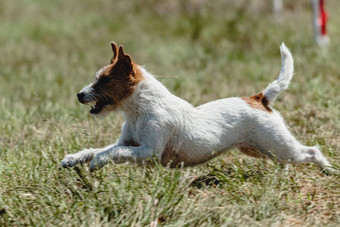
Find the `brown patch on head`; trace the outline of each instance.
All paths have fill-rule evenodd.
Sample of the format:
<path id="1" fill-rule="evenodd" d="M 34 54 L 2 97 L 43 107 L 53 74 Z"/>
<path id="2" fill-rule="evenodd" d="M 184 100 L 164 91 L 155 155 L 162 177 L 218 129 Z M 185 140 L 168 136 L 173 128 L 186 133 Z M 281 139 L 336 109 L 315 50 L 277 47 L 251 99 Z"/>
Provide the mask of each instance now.
<path id="1" fill-rule="evenodd" d="M 141 71 L 138 65 L 132 62 L 130 55 L 125 54 L 122 46 L 119 46 L 118 50 L 116 43 L 111 43 L 113 53 L 113 57 L 110 64 L 103 68 L 100 75 L 97 76 L 97 79 L 92 86 L 98 103 L 108 104 L 114 107 L 118 106 L 121 102 L 127 98 L 133 93 L 137 86 L 137 85 L 143 78 Z"/>
<path id="2" fill-rule="evenodd" d="M 241 97 L 241 99 L 247 102 L 251 107 L 265 111 L 270 112 L 272 112 L 272 110 L 269 106 L 269 102 L 267 98 L 264 95 L 263 97 L 263 93 L 262 93 L 249 97 Z"/>

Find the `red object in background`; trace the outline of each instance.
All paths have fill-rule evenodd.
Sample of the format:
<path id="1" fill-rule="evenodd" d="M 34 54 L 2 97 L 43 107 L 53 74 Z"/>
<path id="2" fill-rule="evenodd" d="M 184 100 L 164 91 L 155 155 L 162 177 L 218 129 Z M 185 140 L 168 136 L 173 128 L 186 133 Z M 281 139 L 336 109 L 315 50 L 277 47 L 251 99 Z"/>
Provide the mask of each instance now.
<path id="1" fill-rule="evenodd" d="M 321 28 L 320 34 L 323 36 L 327 35 L 326 24 L 328 17 L 327 13 L 324 8 L 324 0 L 319 0 L 319 14 L 320 30 Z"/>

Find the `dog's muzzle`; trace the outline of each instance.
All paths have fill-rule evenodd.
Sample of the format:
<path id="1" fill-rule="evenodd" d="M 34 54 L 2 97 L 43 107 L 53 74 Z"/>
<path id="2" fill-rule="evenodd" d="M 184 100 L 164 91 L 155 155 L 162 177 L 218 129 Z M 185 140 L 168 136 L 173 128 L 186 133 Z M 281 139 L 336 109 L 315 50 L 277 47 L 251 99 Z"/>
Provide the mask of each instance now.
<path id="1" fill-rule="evenodd" d="M 115 102 L 111 99 L 106 98 L 106 99 L 103 100 L 99 99 L 89 99 L 89 98 L 85 92 L 79 92 L 77 95 L 78 101 L 83 104 L 87 104 L 94 103 L 94 105 L 91 105 L 91 108 L 90 113 L 93 114 L 99 114 L 103 109 L 109 105 L 113 105 L 114 103 Z"/>
<path id="2" fill-rule="evenodd" d="M 85 104 L 86 103 L 85 98 L 85 93 L 83 93 L 81 92 L 77 94 L 78 100 L 80 103 Z"/>

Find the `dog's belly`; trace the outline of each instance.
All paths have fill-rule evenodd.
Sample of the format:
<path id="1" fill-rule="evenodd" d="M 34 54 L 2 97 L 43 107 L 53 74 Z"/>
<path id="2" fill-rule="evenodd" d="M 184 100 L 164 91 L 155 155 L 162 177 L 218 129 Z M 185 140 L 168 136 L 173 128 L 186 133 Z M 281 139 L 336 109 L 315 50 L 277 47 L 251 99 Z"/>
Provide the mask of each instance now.
<path id="1" fill-rule="evenodd" d="M 179 149 L 174 147 L 170 145 L 167 145 L 164 150 L 161 157 L 161 163 L 163 166 L 167 166 L 171 168 L 182 167 L 187 167 L 196 165 L 201 164 L 210 160 L 213 158 L 218 156 L 227 150 L 233 146 L 227 147 L 226 147 L 218 151 L 214 151 L 210 150 L 207 148 L 203 152 L 202 148 L 192 149 L 187 149 L 183 148 Z"/>
<path id="2" fill-rule="evenodd" d="M 161 158 L 161 164 L 164 166 L 168 166 L 172 168 L 176 167 L 180 167 L 181 165 L 185 165 L 185 163 L 187 163 L 189 159 L 185 154 L 183 151 L 180 151 L 170 146 L 166 146 L 166 147 L 163 152 Z"/>
<path id="3" fill-rule="evenodd" d="M 166 147 L 161 157 L 161 163 L 163 166 L 167 166 L 171 168 L 182 167 L 192 166 L 198 164 L 200 164 L 195 162 L 184 152 L 186 151 L 182 150 L 175 149 L 171 147 Z"/>
<path id="4" fill-rule="evenodd" d="M 183 167 L 192 166 L 200 163 L 196 163 L 186 152 L 187 151 L 180 149 L 172 147 L 174 146 L 168 145 L 167 145 L 164 150 L 161 157 L 161 163 L 163 166 L 167 166 L 172 168 L 179 167 Z"/>

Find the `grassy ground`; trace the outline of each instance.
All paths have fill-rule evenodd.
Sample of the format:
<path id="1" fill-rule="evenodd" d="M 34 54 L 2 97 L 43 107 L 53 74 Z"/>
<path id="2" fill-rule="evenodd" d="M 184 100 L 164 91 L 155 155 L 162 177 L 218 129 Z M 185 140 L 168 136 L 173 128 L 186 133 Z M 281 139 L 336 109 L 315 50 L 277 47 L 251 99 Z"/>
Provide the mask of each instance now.
<path id="1" fill-rule="evenodd" d="M 88 106 L 79 105 L 75 94 L 86 84 L 92 81 L 98 68 L 109 62 L 112 53 L 109 42 L 113 40 L 119 44 L 125 44 L 125 48 L 137 63 L 147 66 L 172 92 L 196 105 L 212 100 L 232 96 L 248 96 L 260 91 L 277 76 L 280 66 L 279 45 L 283 40 L 295 56 L 296 70 L 291 86 L 276 103 L 276 108 L 282 113 L 295 136 L 308 145 L 319 144 L 324 153 L 335 166 L 339 167 L 340 127 L 340 77 L 339 69 L 340 41 L 340 1 L 327 1 L 330 18 L 329 25 L 331 44 L 323 51 L 313 44 L 310 1 L 287 1 L 281 18 L 274 18 L 269 7 L 270 1 L 194 1 L 121 1 L 115 4 L 108 0 L 90 1 L 45 0 L 25 1 L 1 0 L 0 8 L 0 226 L 44 226 L 48 225 L 79 226 L 145 226 L 158 224 L 166 226 L 335 226 L 340 224 L 340 183 L 338 175 L 323 175 L 314 164 L 291 166 L 287 173 L 277 164 L 248 158 L 235 150 L 198 167 L 178 170 L 171 170 L 160 167 L 139 167 L 128 165 L 110 165 L 91 175 L 86 166 L 70 169 L 60 169 L 60 161 L 66 153 L 73 153 L 85 147 L 100 147 L 113 142 L 119 135 L 122 117 L 115 113 L 103 120 L 90 118 Z"/>

